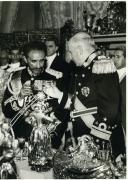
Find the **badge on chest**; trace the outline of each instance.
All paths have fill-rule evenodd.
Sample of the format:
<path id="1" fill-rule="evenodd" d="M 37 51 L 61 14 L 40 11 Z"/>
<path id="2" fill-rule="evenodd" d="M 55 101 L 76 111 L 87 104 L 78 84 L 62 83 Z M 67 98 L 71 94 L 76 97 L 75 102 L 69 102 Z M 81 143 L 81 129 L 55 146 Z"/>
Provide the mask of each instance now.
<path id="1" fill-rule="evenodd" d="M 90 88 L 85 86 L 86 87 L 81 88 L 81 92 L 83 96 L 88 97 L 88 96 L 90 93 Z"/>

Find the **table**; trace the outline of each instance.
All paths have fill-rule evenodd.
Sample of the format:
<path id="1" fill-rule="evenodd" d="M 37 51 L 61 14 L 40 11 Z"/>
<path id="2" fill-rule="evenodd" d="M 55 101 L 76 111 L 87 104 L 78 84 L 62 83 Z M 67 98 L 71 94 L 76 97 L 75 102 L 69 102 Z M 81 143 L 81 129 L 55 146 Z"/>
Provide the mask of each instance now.
<path id="1" fill-rule="evenodd" d="M 24 179 L 54 179 L 53 173 L 53 169 L 50 170 L 46 172 L 39 172 L 33 171 L 31 170 L 29 164 L 28 166 L 28 162 L 26 158 L 25 160 L 21 160 L 17 161 L 17 160 L 15 161 L 18 169 L 19 177 L 19 178 Z"/>

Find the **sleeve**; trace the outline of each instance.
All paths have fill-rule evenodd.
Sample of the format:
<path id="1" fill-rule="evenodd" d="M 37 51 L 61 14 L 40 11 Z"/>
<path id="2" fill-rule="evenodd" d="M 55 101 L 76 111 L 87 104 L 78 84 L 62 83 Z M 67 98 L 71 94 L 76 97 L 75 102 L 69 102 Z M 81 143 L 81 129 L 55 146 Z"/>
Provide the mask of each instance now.
<path id="1" fill-rule="evenodd" d="M 65 88 L 63 90 L 63 94 L 62 98 L 60 102 L 60 107 L 65 109 L 69 109 L 72 103 L 72 97 L 74 93 L 75 89 L 75 80 L 74 71 L 72 72 L 69 66 L 68 69 L 67 75 L 65 75 L 65 81 L 64 85 L 65 83 Z"/>
<path id="2" fill-rule="evenodd" d="M 57 86 L 59 89 L 59 90 L 63 92 L 63 95 L 61 101 L 59 103 L 57 109 L 56 107 L 55 115 L 58 119 L 65 122 L 65 123 L 69 121 L 70 117 L 70 112 L 69 108 L 71 104 L 71 97 L 69 95 L 70 84 L 71 80 L 71 76 L 69 66 L 65 61 L 62 63 L 62 67 L 61 70 L 63 74 L 63 77 L 57 81 Z"/>
<path id="3" fill-rule="evenodd" d="M 95 114 L 95 119 L 93 124 L 91 132 L 92 134 L 104 139 L 109 140 L 111 133 L 117 126 L 119 122 L 120 118 L 120 93 L 119 82 L 117 72 L 113 72 L 115 73 L 101 74 L 95 75 L 96 80 L 95 85 L 96 83 L 97 104 L 98 110 L 96 116 Z"/>
<path id="4" fill-rule="evenodd" d="M 18 94 L 15 94 L 11 86 L 11 82 L 10 84 L 11 80 L 8 84 L 8 85 L 4 93 L 4 95 L 2 103 L 2 110 L 5 116 L 5 117 L 9 118 L 13 118 L 19 111 L 23 106 L 24 103 L 19 101 L 18 96 Z"/>
<path id="5" fill-rule="evenodd" d="M 119 84 L 118 77 L 117 73 L 112 73 L 114 74 L 105 74 L 101 76 L 96 84 L 97 95 L 98 109 L 99 113 L 103 114 L 108 120 L 109 124 L 111 124 L 115 123 L 118 113 L 119 115 L 120 103 L 120 89 Z"/>

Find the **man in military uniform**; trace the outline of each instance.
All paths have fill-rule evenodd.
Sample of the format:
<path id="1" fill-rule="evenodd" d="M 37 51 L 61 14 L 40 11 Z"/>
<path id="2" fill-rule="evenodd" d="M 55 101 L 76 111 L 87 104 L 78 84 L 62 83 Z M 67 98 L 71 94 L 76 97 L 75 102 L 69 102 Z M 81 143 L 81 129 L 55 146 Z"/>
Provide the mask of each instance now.
<path id="1" fill-rule="evenodd" d="M 56 100 L 52 101 L 51 99 L 43 104 L 45 98 L 46 98 L 43 92 L 42 87 L 44 86 L 45 82 L 52 82 L 56 81 L 56 74 L 54 74 L 54 76 L 49 74 L 45 72 L 45 60 L 46 48 L 45 44 L 44 44 L 40 42 L 31 42 L 25 46 L 25 48 L 24 55 L 25 55 L 28 66 L 23 68 L 19 70 L 18 69 L 13 73 L 10 76 L 7 87 L 5 91 L 3 100 L 2 105 L 3 112 L 6 117 L 10 119 L 11 119 L 11 124 L 13 128 L 16 138 L 18 137 L 18 138 L 22 137 L 28 139 L 32 130 L 32 126 L 27 122 L 25 120 L 28 115 L 33 111 L 34 111 L 34 108 L 39 108 L 41 102 L 42 102 L 41 106 L 42 110 L 42 112 L 44 107 L 44 111 L 50 109 L 51 106 L 56 108 Z M 34 106 L 34 103 L 37 103 L 37 106 Z M 40 92 L 41 96 L 37 96 Z"/>
<path id="2" fill-rule="evenodd" d="M 102 149 L 109 148 L 106 146 L 112 146 L 112 151 L 115 158 L 120 154 L 125 152 L 124 143 L 124 139 L 122 131 L 120 109 L 120 93 L 119 86 L 118 77 L 116 69 L 112 60 L 107 58 L 103 56 L 98 56 L 95 46 L 94 40 L 88 34 L 83 32 L 79 32 L 70 39 L 67 44 L 66 51 L 66 60 L 69 64 L 72 60 L 76 67 L 73 73 L 71 89 L 74 89 L 74 92 L 72 96 L 59 91 L 55 86 L 51 86 L 52 90 L 47 88 L 44 92 L 53 97 L 58 97 L 58 102 L 59 100 L 61 107 L 62 105 L 66 108 L 71 108 L 72 112 L 71 111 L 71 116 L 73 128 L 72 133 L 75 139 L 74 143 L 77 143 L 77 138 L 85 134 L 89 134 L 93 137 L 96 144 Z"/>

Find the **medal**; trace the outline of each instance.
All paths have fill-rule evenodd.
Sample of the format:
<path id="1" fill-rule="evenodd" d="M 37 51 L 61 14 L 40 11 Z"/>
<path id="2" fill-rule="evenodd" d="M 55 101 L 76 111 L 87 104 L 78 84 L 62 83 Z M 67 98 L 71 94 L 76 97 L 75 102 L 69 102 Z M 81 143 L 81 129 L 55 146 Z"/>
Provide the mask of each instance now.
<path id="1" fill-rule="evenodd" d="M 82 95 L 86 97 L 90 94 L 90 88 L 88 87 L 83 87 L 81 90 Z"/>

